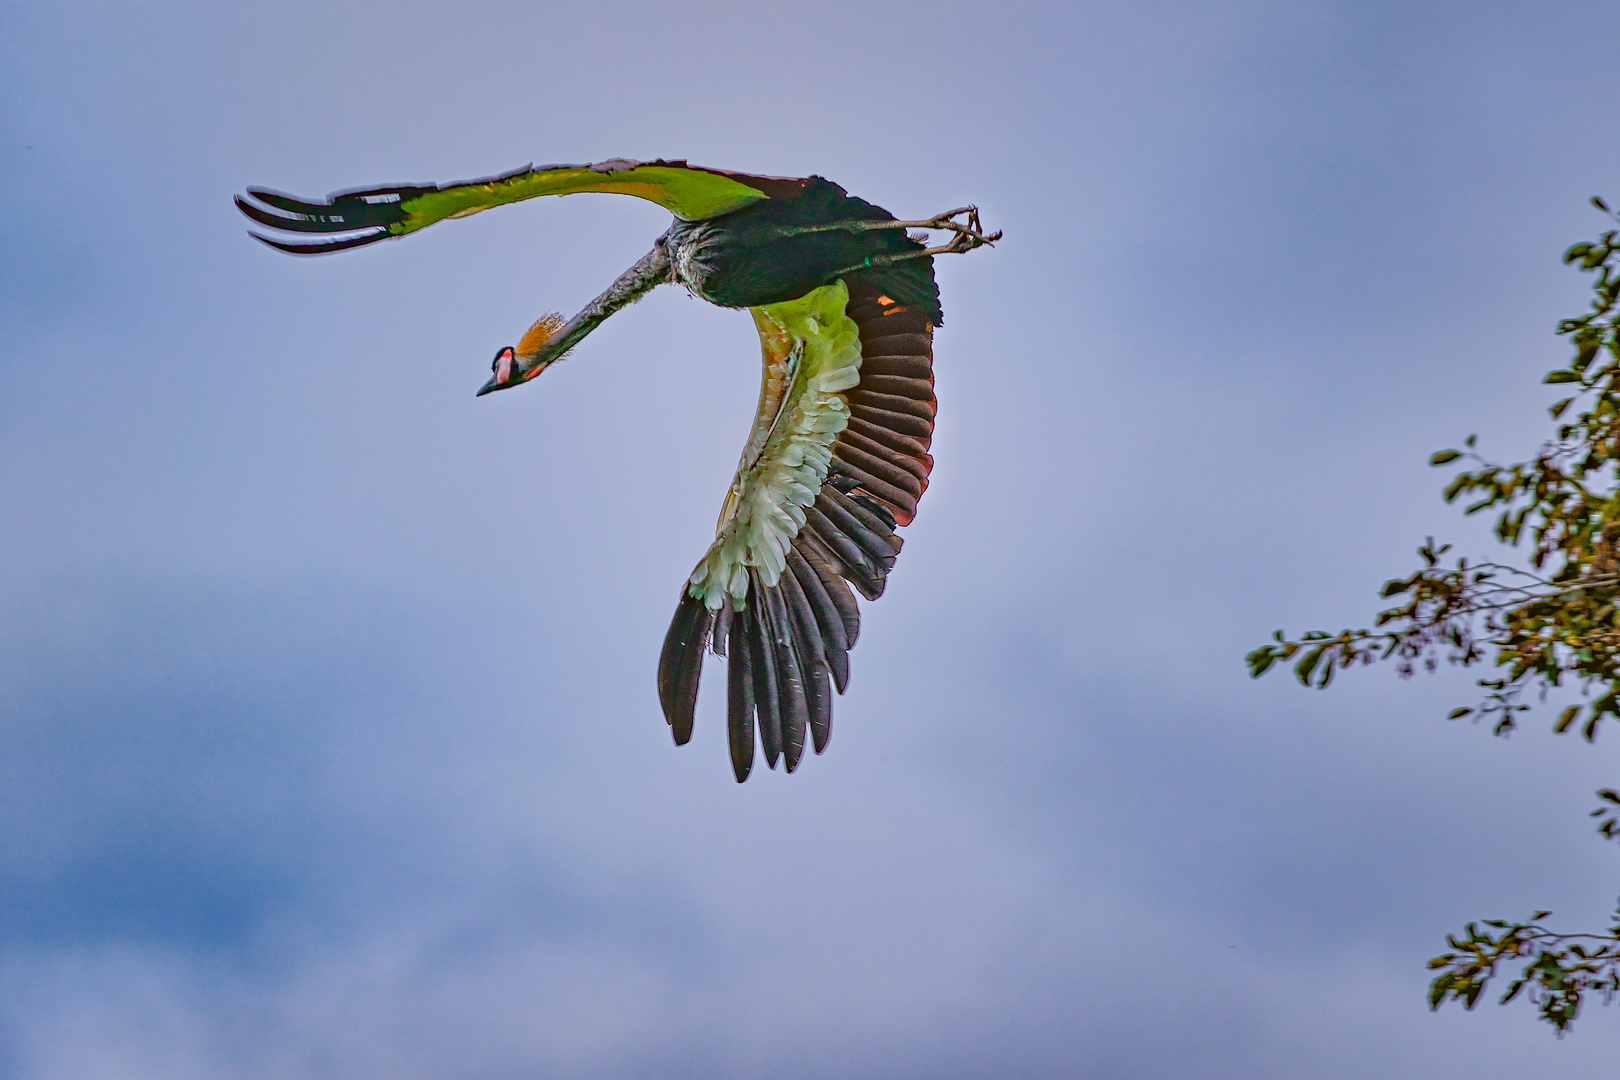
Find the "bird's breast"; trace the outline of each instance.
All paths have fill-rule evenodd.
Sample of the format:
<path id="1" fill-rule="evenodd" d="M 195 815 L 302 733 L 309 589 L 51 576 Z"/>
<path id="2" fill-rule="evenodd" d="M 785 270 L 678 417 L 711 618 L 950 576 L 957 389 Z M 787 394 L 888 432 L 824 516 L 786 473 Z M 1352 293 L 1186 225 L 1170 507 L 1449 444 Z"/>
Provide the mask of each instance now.
<path id="1" fill-rule="evenodd" d="M 722 285 L 733 273 L 742 254 L 728 231 L 706 222 L 678 222 L 663 239 L 671 261 L 671 273 L 674 280 L 704 300 L 723 306 L 750 306 L 746 301 L 730 295 Z"/>
<path id="2" fill-rule="evenodd" d="M 768 221 L 761 222 L 746 211 L 707 221 L 677 222 L 664 237 L 674 279 L 704 300 L 724 307 L 749 308 L 794 300 L 836 279 L 838 271 L 850 263 L 840 261 L 841 253 L 806 250 L 803 240 L 784 233 Z"/>

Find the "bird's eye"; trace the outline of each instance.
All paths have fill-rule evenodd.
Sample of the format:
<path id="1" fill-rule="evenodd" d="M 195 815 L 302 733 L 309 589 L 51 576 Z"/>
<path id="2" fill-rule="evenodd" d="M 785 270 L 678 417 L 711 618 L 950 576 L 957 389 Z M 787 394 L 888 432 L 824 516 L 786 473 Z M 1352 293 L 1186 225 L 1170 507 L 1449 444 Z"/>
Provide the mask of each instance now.
<path id="1" fill-rule="evenodd" d="M 492 363 L 492 373 L 496 376 L 496 381 L 504 383 L 510 379 L 515 365 L 515 357 L 512 349 L 508 346 L 499 352 Z"/>

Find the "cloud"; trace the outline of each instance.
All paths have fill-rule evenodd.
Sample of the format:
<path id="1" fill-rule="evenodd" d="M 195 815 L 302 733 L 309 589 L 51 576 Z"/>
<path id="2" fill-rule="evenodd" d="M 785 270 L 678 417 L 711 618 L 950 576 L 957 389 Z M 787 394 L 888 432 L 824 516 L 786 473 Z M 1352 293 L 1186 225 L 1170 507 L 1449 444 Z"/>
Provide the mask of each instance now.
<path id="1" fill-rule="evenodd" d="M 1475 430 L 1513 455 L 1540 437 L 1532 381 L 1563 354 L 1547 329 L 1583 292 L 1556 253 L 1600 224 L 1581 202 L 1614 176 L 1599 70 L 1566 59 L 1597 6 L 1202 5 L 833 5 L 813 9 L 477 6 L 452 19 L 431 5 L 299 5 L 271 11 L 22 6 L 2 15 L 0 165 L 11 204 L 0 233 L 0 1075 L 24 1077 L 866 1076 L 1355 1077 L 1445 1072 L 1487 1078 L 1612 1061 L 1611 1017 L 1596 1008 L 1559 1044 L 1522 1010 L 1426 1013 L 1422 963 L 1463 920 L 1548 906 L 1587 926 L 1609 909 L 1613 855 L 1584 830 L 1590 789 L 1614 781 L 1598 751 L 1528 730 L 1508 743 L 1440 719 L 1470 684 L 1356 671 L 1326 696 L 1244 677 L 1240 657 L 1275 628 L 1355 623 L 1425 534 L 1481 538 L 1437 500 L 1425 455 Z M 794 775 L 730 781 L 713 663 L 693 746 L 670 747 L 651 683 L 677 587 L 704 547 L 757 392 L 749 321 L 666 289 L 617 316 L 530 389 L 475 401 L 490 355 L 545 309 L 574 309 L 640 256 L 667 219 L 632 200 L 568 198 L 487 214 L 332 260 L 285 260 L 247 241 L 227 195 L 251 182 L 309 194 L 370 182 L 448 180 L 523 164 L 630 154 L 832 179 L 903 214 L 978 202 L 1004 244 L 939 268 L 948 319 L 938 338 L 939 467 L 888 594 L 867 613 L 829 751 Z"/>

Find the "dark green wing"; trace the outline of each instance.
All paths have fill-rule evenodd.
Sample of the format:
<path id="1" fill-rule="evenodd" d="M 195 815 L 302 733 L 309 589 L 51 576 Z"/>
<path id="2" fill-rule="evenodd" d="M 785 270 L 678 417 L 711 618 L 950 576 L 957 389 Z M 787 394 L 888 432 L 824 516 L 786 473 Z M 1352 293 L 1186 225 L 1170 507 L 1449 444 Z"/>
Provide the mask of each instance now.
<path id="1" fill-rule="evenodd" d="M 322 203 L 311 203 L 266 189 L 248 188 L 248 195 L 260 205 L 236 195 L 235 203 L 244 214 L 260 224 L 289 233 L 355 234 L 327 241 L 291 242 L 250 234 L 269 245 L 294 254 L 324 254 L 402 236 L 444 219 L 468 216 L 484 209 L 546 195 L 605 192 L 633 195 L 657 203 L 686 221 L 713 217 L 763 199 L 792 197 L 803 191 L 805 180 L 761 176 L 696 167 L 681 161 L 636 162 L 623 158 L 593 164 L 528 167 L 501 176 L 441 186 L 395 186 L 335 193 Z"/>

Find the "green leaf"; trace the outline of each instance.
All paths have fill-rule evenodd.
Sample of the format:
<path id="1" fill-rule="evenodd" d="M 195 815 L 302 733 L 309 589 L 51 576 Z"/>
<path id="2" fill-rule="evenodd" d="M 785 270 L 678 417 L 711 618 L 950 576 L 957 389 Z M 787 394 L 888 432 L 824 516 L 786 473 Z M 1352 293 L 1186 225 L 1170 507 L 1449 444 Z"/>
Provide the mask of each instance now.
<path id="1" fill-rule="evenodd" d="M 1435 979 L 1431 984 L 1428 998 L 1431 1011 L 1436 1010 L 1443 1001 L 1457 977 L 1455 972 L 1446 972 Z"/>
<path id="2" fill-rule="evenodd" d="M 1559 384 L 1579 381 L 1580 376 L 1577 372 L 1567 369 L 1559 369 L 1548 373 L 1543 380 L 1543 384 Z"/>
<path id="3" fill-rule="evenodd" d="M 1559 401 L 1550 406 L 1548 410 L 1552 418 L 1557 419 L 1566 411 L 1569 406 L 1575 399 L 1573 398 L 1567 398 Z"/>
<path id="4" fill-rule="evenodd" d="M 1326 651 L 1326 646 L 1322 646 L 1308 652 L 1296 666 L 1296 676 L 1302 685 L 1310 686 L 1312 673 L 1323 657 Z"/>
<path id="5" fill-rule="evenodd" d="M 1605 212 L 1609 212 L 1609 208 L 1605 202 L 1599 196 L 1592 196 L 1591 201 L 1592 205 Z"/>
<path id="6" fill-rule="evenodd" d="M 1446 464 L 1456 460 L 1462 456 L 1460 452 L 1453 450 L 1445 450 L 1434 453 L 1430 461 L 1431 466 L 1438 466 Z"/>
<path id="7" fill-rule="evenodd" d="M 1469 707 L 1461 707 L 1452 710 L 1448 715 L 1448 719 L 1454 720 L 1471 714 L 1474 710 Z"/>
<path id="8" fill-rule="evenodd" d="M 1579 714 L 1581 706 L 1575 705 L 1567 708 L 1563 711 L 1553 729 L 1555 733 L 1565 733 Z"/>

